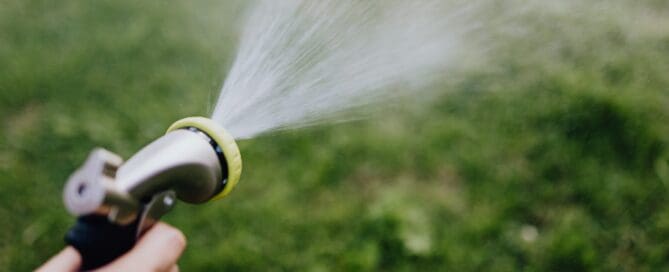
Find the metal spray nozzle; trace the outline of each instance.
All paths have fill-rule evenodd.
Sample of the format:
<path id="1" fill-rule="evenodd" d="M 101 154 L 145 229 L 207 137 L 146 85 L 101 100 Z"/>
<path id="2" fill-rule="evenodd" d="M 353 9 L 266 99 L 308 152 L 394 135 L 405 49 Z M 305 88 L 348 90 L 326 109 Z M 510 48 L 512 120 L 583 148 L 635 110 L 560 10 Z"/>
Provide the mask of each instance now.
<path id="1" fill-rule="evenodd" d="M 166 134 L 149 144 L 124 163 L 120 156 L 106 150 L 98 148 L 91 153 L 83 166 L 72 175 L 66 184 L 63 196 L 68 211 L 80 218 L 77 224 L 66 236 L 66 240 L 83 254 L 85 269 L 94 268 L 107 262 L 131 248 L 136 238 L 173 207 L 176 199 L 195 204 L 222 198 L 229 194 L 239 180 L 242 166 L 240 153 L 233 137 L 212 120 L 201 117 L 190 117 L 175 122 L 168 130 Z M 107 248 L 111 245 L 101 245 L 100 239 L 112 244 L 125 239 L 125 243 L 116 247 L 125 249 L 113 254 L 106 254 L 104 258 L 99 258 L 90 253 L 87 261 L 87 252 L 95 251 L 98 246 Z M 101 238 L 90 239 L 91 228 L 104 229 L 117 229 L 117 235 L 103 231 L 96 236 L 109 236 L 116 241 Z"/>

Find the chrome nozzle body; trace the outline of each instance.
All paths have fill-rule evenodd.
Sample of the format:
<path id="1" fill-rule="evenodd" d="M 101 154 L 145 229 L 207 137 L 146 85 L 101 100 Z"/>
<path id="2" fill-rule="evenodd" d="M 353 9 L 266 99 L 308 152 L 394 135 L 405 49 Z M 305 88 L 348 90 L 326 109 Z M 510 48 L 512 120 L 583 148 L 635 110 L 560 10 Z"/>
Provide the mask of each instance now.
<path id="1" fill-rule="evenodd" d="M 141 199 L 166 190 L 173 190 L 180 200 L 191 203 L 202 203 L 210 199 L 218 190 L 223 179 L 222 172 L 222 167 L 215 150 L 209 142 L 206 135 L 198 132 L 184 129 L 179 129 L 163 136 L 141 150 L 118 169 L 116 177 L 116 187 L 121 191 L 127 193 L 136 199 Z"/>
<path id="2" fill-rule="evenodd" d="M 154 201 L 153 197 L 164 192 L 174 192 L 163 196 L 161 206 L 173 206 L 173 199 L 168 199 L 173 195 L 184 202 L 195 203 L 206 202 L 222 190 L 225 184 L 224 168 L 216 149 L 206 134 L 197 130 L 177 129 L 166 134 L 148 145 L 123 164 L 121 157 L 103 149 L 94 150 L 82 167 L 72 175 L 65 186 L 64 201 L 69 212 L 78 216 L 89 214 L 106 214 L 111 221 L 121 224 L 126 224 L 136 219 L 142 212 L 142 206 Z"/>

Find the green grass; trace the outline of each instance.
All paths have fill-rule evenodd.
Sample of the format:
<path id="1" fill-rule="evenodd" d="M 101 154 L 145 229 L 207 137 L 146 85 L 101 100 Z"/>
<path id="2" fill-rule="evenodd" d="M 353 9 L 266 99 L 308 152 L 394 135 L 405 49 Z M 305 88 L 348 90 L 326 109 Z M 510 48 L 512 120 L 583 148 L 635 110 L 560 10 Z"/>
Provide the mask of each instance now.
<path id="1" fill-rule="evenodd" d="M 408 109 L 367 121 L 283 132 L 240 142 L 245 168 L 239 188 L 226 200 L 199 206 L 181 204 L 164 219 L 184 231 L 189 243 L 180 264 L 184 271 L 239 270 L 244 271 L 289 270 L 429 270 L 435 268 L 453 271 L 660 271 L 669 269 L 669 75 L 669 8 L 664 1 L 630 2 L 629 8 L 610 16 L 581 16 L 579 20 L 556 21 L 558 14 L 535 17 L 534 34 L 496 47 L 488 64 L 461 73 L 457 80 L 441 85 L 444 95 L 418 112 Z M 33 269 L 63 247 L 62 236 L 75 220 L 66 213 L 61 200 L 62 186 L 71 172 L 81 164 L 92 147 L 103 146 L 126 157 L 162 133 L 171 122 L 185 116 L 208 114 L 234 53 L 239 19 L 239 4 L 202 1 L 191 3 L 128 1 L 9 1 L 4 1 L 0 10 L 0 112 L 2 124 L 0 143 L 0 263 L 1 271 L 23 271 Z"/>

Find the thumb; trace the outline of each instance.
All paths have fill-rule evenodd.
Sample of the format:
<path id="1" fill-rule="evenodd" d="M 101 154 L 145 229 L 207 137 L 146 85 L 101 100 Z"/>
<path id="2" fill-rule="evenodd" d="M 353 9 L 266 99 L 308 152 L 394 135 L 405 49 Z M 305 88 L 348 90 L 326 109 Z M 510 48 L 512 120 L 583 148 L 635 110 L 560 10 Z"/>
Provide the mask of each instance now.
<path id="1" fill-rule="evenodd" d="M 77 271 L 81 263 L 81 258 L 78 252 L 72 246 L 68 246 L 42 266 L 37 269 L 36 272 L 61 271 Z"/>

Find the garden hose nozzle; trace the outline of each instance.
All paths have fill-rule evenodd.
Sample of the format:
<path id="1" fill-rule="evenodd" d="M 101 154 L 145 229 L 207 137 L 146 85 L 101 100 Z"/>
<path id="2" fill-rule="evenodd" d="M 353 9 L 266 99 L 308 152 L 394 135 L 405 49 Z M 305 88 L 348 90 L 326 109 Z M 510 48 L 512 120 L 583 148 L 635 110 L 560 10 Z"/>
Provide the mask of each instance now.
<path id="1" fill-rule="evenodd" d="M 196 204 L 222 198 L 229 194 L 240 179 L 242 165 L 240 152 L 232 136 L 212 120 L 202 117 L 190 117 L 178 121 L 171 125 L 166 134 L 149 144 L 124 163 L 121 157 L 109 151 L 98 148 L 92 152 L 82 167 L 69 178 L 64 191 L 64 202 L 69 212 L 78 217 L 77 224 L 66 234 L 66 242 L 74 247 L 81 253 L 83 261 L 82 270 L 88 270 L 104 265 L 132 248 L 138 237 L 172 208 L 176 199 L 189 203 Z"/>

